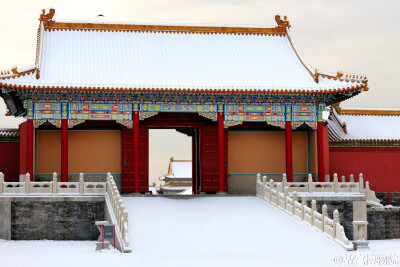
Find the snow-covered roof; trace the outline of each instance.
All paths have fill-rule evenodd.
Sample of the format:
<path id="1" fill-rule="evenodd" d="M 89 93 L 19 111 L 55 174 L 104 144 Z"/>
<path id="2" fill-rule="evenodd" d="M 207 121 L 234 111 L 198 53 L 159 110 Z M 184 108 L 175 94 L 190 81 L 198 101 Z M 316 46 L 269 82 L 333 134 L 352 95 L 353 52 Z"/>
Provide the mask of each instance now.
<path id="1" fill-rule="evenodd" d="M 168 174 L 164 177 L 171 178 L 192 178 L 192 163 L 191 161 L 181 160 L 177 160 L 171 159 L 169 167 Z"/>
<path id="2" fill-rule="evenodd" d="M 192 195 L 193 194 L 192 189 L 192 187 L 188 187 L 185 191 L 179 193 L 179 195 Z"/>
<path id="3" fill-rule="evenodd" d="M 38 37 L 37 59 L 34 69 L 0 76 L 0 86 L 14 88 L 79 89 L 108 90 L 140 90 L 144 89 L 167 90 L 189 90 L 224 91 L 257 90 L 287 92 L 300 91 L 306 93 L 328 93 L 367 89 L 366 77 L 324 73 L 318 71 L 310 66 L 300 55 L 291 37 L 287 21 L 277 18 L 278 27 L 214 26 L 197 25 L 148 24 L 85 22 L 68 22 L 51 20 L 54 12 L 50 18 L 42 19 Z"/>
<path id="4" fill-rule="evenodd" d="M 191 190 L 192 187 L 190 186 L 177 186 L 171 185 L 167 185 L 165 186 L 161 186 L 161 190 L 165 190 L 174 191 L 185 191 L 189 189 Z"/>
<path id="5" fill-rule="evenodd" d="M 348 142 L 357 141 L 392 141 L 400 142 L 400 109 L 379 109 L 375 108 L 371 109 L 358 109 L 332 108 L 330 116 L 328 120 L 329 138 L 331 142 L 339 142 L 344 141 Z"/>

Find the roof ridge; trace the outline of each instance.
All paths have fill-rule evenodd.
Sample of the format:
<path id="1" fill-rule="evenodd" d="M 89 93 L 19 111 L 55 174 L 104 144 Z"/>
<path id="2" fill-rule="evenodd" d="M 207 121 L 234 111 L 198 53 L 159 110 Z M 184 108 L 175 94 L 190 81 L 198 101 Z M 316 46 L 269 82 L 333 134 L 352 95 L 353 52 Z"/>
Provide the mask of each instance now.
<path id="1" fill-rule="evenodd" d="M 86 20 L 54 20 L 55 23 L 90 24 L 104 24 L 127 25 L 140 25 L 163 26 L 187 26 L 210 27 L 217 27 L 232 28 L 230 27 L 237 28 L 274 28 L 277 26 L 269 25 L 261 25 L 241 24 L 207 23 L 190 23 L 168 22 L 156 22 L 134 21 L 108 21 Z"/>
<path id="2" fill-rule="evenodd" d="M 286 34 L 286 29 L 290 26 L 285 15 L 283 21 L 278 14 L 274 17 L 278 26 L 267 26 L 269 27 L 246 25 L 222 25 L 210 24 L 212 25 L 205 24 L 172 24 L 160 23 L 156 24 L 148 23 L 111 22 L 85 21 L 66 21 L 58 20 L 60 21 L 53 20 L 55 13 L 55 9 L 51 8 L 47 14 L 42 9 L 42 13 L 40 16 L 40 23 L 43 23 L 45 30 L 68 30 L 101 31 L 157 31 L 168 32 L 213 33 L 238 34 L 268 34 L 279 35 Z"/>

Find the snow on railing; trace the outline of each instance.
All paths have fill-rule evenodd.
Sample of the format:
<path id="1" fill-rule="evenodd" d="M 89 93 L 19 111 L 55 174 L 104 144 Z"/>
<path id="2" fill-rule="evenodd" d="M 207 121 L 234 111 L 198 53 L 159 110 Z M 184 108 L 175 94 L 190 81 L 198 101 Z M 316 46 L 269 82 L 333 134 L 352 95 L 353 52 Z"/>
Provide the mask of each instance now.
<path id="1" fill-rule="evenodd" d="M 284 193 L 283 188 L 287 193 L 296 192 L 303 192 L 308 193 L 321 192 L 344 193 L 361 193 L 365 195 L 368 202 L 372 204 L 380 204 L 380 201 L 377 199 L 374 191 L 370 190 L 369 183 L 367 180 L 365 183 L 365 190 L 364 188 L 363 175 L 364 174 L 360 173 L 359 178 L 359 182 L 354 182 L 354 176 L 350 174 L 350 181 L 346 183 L 344 175 L 342 177 L 341 182 L 338 182 L 338 178 L 336 172 L 333 178 L 333 182 L 314 182 L 311 174 L 308 175 L 307 182 L 287 182 L 286 174 L 282 174 L 282 182 L 273 182 L 270 188 L 277 188 L 279 193 L 280 192 Z M 256 190 L 260 189 L 258 186 Z"/>
<path id="2" fill-rule="evenodd" d="M 112 224 L 115 224 L 115 231 L 117 243 L 116 246 L 122 252 L 131 252 L 128 225 L 128 213 L 123 203 L 115 182 L 111 174 L 107 173 L 107 182 L 84 182 L 84 174 L 80 173 L 78 182 L 57 182 L 57 173 L 53 172 L 53 180 L 48 182 L 34 182 L 30 181 L 30 174 L 27 172 L 25 182 L 4 182 L 4 174 L 0 172 L 0 194 L 12 195 L 19 194 L 54 195 L 101 195 L 105 196 L 105 200 L 107 207 L 109 218 Z"/>
<path id="3" fill-rule="evenodd" d="M 102 194 L 106 193 L 106 182 L 84 182 L 84 174 L 80 172 L 79 178 L 79 182 L 58 182 L 57 179 L 57 174 L 58 173 L 54 172 L 52 181 L 40 182 L 36 182 L 30 181 L 30 175 L 31 174 L 27 173 L 25 182 L 4 182 L 4 174 L 0 172 L 0 194 L 50 194 L 54 195 L 59 194 Z"/>
<path id="4" fill-rule="evenodd" d="M 128 212 L 122 201 L 122 199 L 112 175 L 109 173 L 107 173 L 107 181 L 106 204 L 108 207 L 108 214 L 110 217 L 110 219 L 115 226 L 115 230 L 117 238 L 116 237 L 117 241 L 116 245 L 118 249 L 122 252 L 131 252 L 129 236 L 128 221 Z"/>
<path id="5" fill-rule="evenodd" d="M 304 195 L 301 202 L 298 201 L 297 191 L 293 192 L 292 197 L 288 196 L 289 189 L 288 185 L 294 183 L 285 183 L 285 179 L 283 183 L 275 183 L 272 179 L 267 183 L 267 176 L 261 177 L 260 173 L 257 175 L 256 192 L 258 196 L 276 206 L 297 219 L 304 222 L 308 225 L 322 233 L 326 236 L 332 239 L 347 250 L 353 250 L 353 245 L 350 245 L 349 241 L 345 234 L 343 226 L 340 223 L 338 210 L 333 211 L 333 219 L 328 218 L 327 207 L 324 203 L 322 207 L 322 213 L 318 213 L 315 198 L 311 202 L 311 207 L 307 207 L 307 199 Z M 283 189 L 282 188 L 283 185 L 287 185 Z M 310 186 L 311 189 L 314 186 Z"/>

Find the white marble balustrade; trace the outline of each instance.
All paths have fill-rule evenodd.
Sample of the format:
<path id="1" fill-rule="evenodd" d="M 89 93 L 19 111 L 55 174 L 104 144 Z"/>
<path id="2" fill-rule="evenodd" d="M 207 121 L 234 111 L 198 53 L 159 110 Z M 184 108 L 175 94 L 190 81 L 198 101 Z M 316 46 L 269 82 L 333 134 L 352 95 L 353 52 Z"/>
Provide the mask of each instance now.
<path id="1" fill-rule="evenodd" d="M 286 183 L 284 174 L 283 183 L 276 183 L 271 179 L 268 183 L 265 175 L 261 180 L 261 175 L 257 175 L 256 192 L 258 196 L 294 217 L 317 230 L 333 240 L 347 250 L 353 250 L 353 245 L 350 244 L 348 239 L 345 234 L 343 226 L 340 223 L 338 210 L 334 210 L 332 219 L 328 217 L 326 204 L 322 206 L 322 214 L 317 211 L 316 201 L 312 199 L 310 208 L 307 204 L 307 199 L 304 195 L 300 203 L 298 200 L 297 192 L 293 191 L 292 196 L 288 195 L 290 185 L 296 183 Z M 321 186 L 326 186 L 329 190 L 333 190 L 336 185 L 333 183 L 317 183 L 317 187 L 310 183 L 306 186 L 313 189 L 318 188 Z M 316 190 L 316 192 L 323 192 L 325 191 L 320 191 Z"/>

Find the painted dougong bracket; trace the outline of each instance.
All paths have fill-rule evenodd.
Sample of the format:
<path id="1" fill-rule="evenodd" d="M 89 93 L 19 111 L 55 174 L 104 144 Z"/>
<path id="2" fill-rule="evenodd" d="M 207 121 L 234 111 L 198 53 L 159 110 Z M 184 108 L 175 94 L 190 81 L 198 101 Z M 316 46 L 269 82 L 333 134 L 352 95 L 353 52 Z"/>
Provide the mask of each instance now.
<path id="1" fill-rule="evenodd" d="M 147 118 L 154 116 L 158 114 L 158 112 L 152 112 L 140 111 L 139 114 L 139 120 L 145 120 Z"/>
<path id="2" fill-rule="evenodd" d="M 46 122 L 49 122 L 50 123 L 58 128 L 61 128 L 61 120 L 45 119 L 35 119 L 33 122 L 34 129 L 35 128 L 40 128 L 38 127 Z"/>
<path id="3" fill-rule="evenodd" d="M 199 115 L 212 120 L 213 121 L 217 121 L 217 113 L 215 112 L 198 112 Z"/>
<path id="4" fill-rule="evenodd" d="M 77 125 L 81 123 L 85 122 L 85 120 L 69 120 L 68 123 L 68 128 L 72 128 Z"/>

